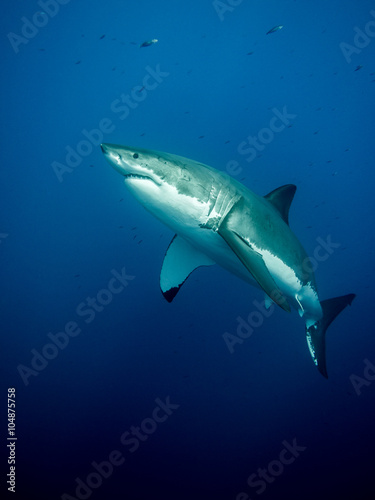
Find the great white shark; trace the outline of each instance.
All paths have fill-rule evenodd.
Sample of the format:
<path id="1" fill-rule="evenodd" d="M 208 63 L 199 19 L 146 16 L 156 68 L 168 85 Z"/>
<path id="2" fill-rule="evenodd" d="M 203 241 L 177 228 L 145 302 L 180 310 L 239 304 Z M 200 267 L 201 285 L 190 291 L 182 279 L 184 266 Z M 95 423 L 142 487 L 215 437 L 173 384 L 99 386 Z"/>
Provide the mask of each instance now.
<path id="1" fill-rule="evenodd" d="M 146 209 L 176 233 L 167 249 L 160 275 L 160 288 L 167 301 L 172 301 L 187 278 L 197 267 L 218 264 L 247 282 L 264 290 L 268 306 L 273 302 L 289 313 L 293 306 L 304 320 L 307 343 L 313 360 L 321 374 L 327 378 L 325 343 L 326 330 L 338 314 L 353 301 L 355 295 L 351 294 L 320 301 L 314 274 L 309 258 L 301 244 L 290 228 L 288 221 L 289 209 L 297 187 L 289 183 L 263 196 L 259 196 L 225 173 L 193 160 L 167 153 L 113 144 L 102 144 L 101 148 L 107 160 L 123 177 L 127 188 Z"/>

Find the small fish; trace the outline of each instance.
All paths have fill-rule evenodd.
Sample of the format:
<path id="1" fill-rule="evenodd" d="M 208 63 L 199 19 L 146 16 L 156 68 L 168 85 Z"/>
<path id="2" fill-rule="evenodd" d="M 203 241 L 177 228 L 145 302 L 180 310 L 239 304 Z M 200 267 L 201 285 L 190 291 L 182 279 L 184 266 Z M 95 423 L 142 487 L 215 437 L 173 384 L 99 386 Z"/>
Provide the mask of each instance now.
<path id="1" fill-rule="evenodd" d="M 77 65 L 81 63 L 81 60 L 78 60 L 78 61 L 74 63 Z"/>
<path id="2" fill-rule="evenodd" d="M 143 42 L 140 46 L 140 48 L 145 47 L 151 46 L 152 45 L 158 42 L 158 39 L 154 39 L 147 41 Z"/>
<path id="3" fill-rule="evenodd" d="M 106 35 L 105 34 L 101 36 L 100 39 L 100 40 L 104 39 Z"/>
<path id="4" fill-rule="evenodd" d="M 130 229 L 132 230 L 136 230 L 138 228 L 135 226 Z"/>
<path id="5" fill-rule="evenodd" d="M 283 27 L 283 25 L 279 25 L 277 26 L 276 26 L 271 29 L 266 33 L 267 35 L 275 32 L 282 29 Z"/>
<path id="6" fill-rule="evenodd" d="M 362 65 L 358 65 L 355 69 L 354 71 L 358 71 L 364 66 Z"/>

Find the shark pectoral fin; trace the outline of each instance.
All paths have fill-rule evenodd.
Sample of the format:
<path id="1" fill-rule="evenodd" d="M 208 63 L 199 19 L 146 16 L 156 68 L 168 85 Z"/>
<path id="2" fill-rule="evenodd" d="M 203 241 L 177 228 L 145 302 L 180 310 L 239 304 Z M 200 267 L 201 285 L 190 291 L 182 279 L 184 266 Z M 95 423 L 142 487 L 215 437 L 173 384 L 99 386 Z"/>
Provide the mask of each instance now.
<path id="1" fill-rule="evenodd" d="M 289 215 L 289 209 L 296 191 L 296 185 L 288 184 L 274 190 L 265 196 L 263 197 L 272 204 L 278 211 L 285 222 L 289 225 L 288 219 Z"/>
<path id="2" fill-rule="evenodd" d="M 269 271 L 260 253 L 256 252 L 251 246 L 236 233 L 222 226 L 219 228 L 218 232 L 245 266 L 268 296 L 285 311 L 290 312 L 291 310 L 286 298 L 278 288 Z"/>
<path id="3" fill-rule="evenodd" d="M 163 294 L 168 302 L 172 302 L 182 285 L 193 271 L 200 266 L 207 266 L 215 264 L 215 262 L 199 251 L 185 240 L 176 234 L 170 244 L 165 255 L 160 276 L 160 287 Z"/>

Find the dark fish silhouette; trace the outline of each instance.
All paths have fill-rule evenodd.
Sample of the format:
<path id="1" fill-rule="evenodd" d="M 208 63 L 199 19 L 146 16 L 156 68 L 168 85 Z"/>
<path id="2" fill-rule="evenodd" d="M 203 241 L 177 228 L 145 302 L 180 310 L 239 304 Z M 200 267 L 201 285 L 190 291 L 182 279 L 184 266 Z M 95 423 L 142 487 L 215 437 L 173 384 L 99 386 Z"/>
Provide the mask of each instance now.
<path id="1" fill-rule="evenodd" d="M 273 33 L 282 29 L 283 27 L 283 25 L 279 25 L 277 26 L 276 26 L 271 29 L 266 33 L 267 35 Z"/>
<path id="2" fill-rule="evenodd" d="M 143 42 L 140 46 L 140 48 L 145 47 L 151 46 L 152 45 L 158 42 L 158 40 L 157 39 L 153 39 L 148 41 Z"/>

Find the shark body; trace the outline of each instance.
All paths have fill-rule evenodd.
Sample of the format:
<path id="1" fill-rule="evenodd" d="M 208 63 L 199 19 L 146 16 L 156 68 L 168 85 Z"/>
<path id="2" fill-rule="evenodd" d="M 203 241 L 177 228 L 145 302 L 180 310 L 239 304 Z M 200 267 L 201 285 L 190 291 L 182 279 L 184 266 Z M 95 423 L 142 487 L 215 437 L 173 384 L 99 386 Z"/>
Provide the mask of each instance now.
<path id="1" fill-rule="evenodd" d="M 299 241 L 289 227 L 288 212 L 296 190 L 294 185 L 282 186 L 263 197 L 256 194 L 228 175 L 204 164 L 172 154 L 111 144 L 102 144 L 101 148 L 106 158 L 123 177 L 127 187 L 145 208 L 176 233 L 167 250 L 160 275 L 160 287 L 165 298 L 171 302 L 189 275 L 198 267 L 218 264 L 247 282 L 263 289 L 266 294 L 266 304 L 275 303 L 288 312 L 294 307 L 304 319 L 307 342 L 313 361 L 323 376 L 327 377 L 325 350 L 325 332 L 335 317 L 354 299 L 355 295 L 351 294 L 320 302 L 313 270 L 308 256 Z"/>

